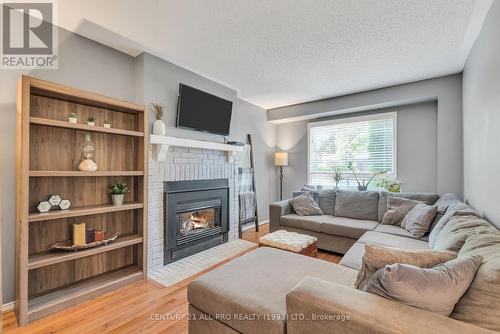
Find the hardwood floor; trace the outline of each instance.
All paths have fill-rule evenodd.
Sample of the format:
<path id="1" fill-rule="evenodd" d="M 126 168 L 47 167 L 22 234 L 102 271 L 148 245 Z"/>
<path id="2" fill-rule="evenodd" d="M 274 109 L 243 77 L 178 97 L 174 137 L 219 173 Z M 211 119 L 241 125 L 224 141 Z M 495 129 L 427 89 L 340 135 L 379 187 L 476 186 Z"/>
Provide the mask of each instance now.
<path id="1" fill-rule="evenodd" d="M 193 279 L 205 273 L 201 273 L 172 286 L 164 287 L 149 279 L 133 284 L 53 315 L 33 323 L 28 326 L 18 328 L 14 311 L 4 314 L 3 331 L 7 334 L 21 334 L 72 333 L 76 334 L 97 333 L 187 333 L 187 322 L 186 315 L 188 311 L 187 292 L 187 286 Z M 258 234 L 254 230 L 244 231 L 243 239 L 254 242 L 258 242 L 258 238 L 268 233 L 269 229 L 268 225 L 261 225 Z M 318 258 L 331 262 L 338 263 L 342 255 L 326 252 L 318 251 Z"/>

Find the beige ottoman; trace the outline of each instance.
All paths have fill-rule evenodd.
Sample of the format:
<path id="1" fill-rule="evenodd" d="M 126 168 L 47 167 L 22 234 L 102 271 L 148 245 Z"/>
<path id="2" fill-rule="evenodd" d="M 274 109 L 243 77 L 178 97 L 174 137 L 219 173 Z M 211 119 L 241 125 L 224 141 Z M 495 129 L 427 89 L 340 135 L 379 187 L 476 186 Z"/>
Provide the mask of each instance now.
<path id="1" fill-rule="evenodd" d="M 271 247 L 292 252 L 301 254 L 312 257 L 317 257 L 317 238 L 307 235 L 297 233 L 293 232 L 289 232 L 285 230 L 279 230 L 272 233 L 267 234 L 259 239 L 259 247 Z"/>

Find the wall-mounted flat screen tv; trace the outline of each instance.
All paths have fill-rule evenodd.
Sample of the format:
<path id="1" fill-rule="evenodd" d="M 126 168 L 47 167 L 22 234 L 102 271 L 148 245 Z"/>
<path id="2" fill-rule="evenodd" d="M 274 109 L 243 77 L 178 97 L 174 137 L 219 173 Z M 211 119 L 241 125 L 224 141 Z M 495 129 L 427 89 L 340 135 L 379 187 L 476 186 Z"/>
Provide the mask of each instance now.
<path id="1" fill-rule="evenodd" d="M 232 110 L 232 102 L 202 91 L 181 83 L 179 87 L 179 94 L 177 110 L 177 127 L 212 133 L 226 136 L 229 134 Z"/>

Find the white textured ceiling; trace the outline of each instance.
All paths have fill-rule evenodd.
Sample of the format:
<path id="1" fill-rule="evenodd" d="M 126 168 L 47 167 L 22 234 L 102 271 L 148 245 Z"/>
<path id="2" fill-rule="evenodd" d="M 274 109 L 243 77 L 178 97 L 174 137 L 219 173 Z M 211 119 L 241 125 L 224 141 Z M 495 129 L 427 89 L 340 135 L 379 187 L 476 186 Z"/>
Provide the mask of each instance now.
<path id="1" fill-rule="evenodd" d="M 134 55 L 147 51 L 237 90 L 239 97 L 266 109 L 372 89 L 459 72 L 463 69 L 464 63 L 481 27 L 492 0 L 214 0 L 59 0 L 59 25 L 102 43 Z"/>

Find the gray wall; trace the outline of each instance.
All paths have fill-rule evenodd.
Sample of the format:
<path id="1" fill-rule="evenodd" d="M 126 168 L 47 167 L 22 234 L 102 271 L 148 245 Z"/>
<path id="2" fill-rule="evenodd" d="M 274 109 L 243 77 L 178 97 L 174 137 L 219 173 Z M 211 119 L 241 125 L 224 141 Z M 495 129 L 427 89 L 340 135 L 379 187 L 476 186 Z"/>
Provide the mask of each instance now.
<path id="1" fill-rule="evenodd" d="M 275 188 L 268 185 L 275 185 L 274 170 L 270 159 L 275 146 L 275 126 L 267 121 L 266 111 L 237 99 L 235 91 L 150 55 L 144 55 L 134 58 L 103 45 L 61 29 L 59 33 L 59 70 L 38 70 L 27 73 L 13 70 L 0 70 L 0 111 L 2 118 L 0 125 L 0 154 L 2 158 L 0 178 L 0 204 L 3 221 L 2 252 L 4 304 L 14 300 L 15 274 L 15 203 L 16 119 L 15 114 L 16 82 L 22 73 L 83 89 L 138 103 L 161 102 L 167 105 L 165 118 L 170 135 L 220 141 L 221 137 L 187 130 L 175 129 L 174 125 L 176 100 L 179 81 L 234 101 L 235 105 L 230 138 L 243 141 L 246 133 L 252 133 L 254 137 L 256 154 L 259 208 L 262 220 L 267 219 L 268 203 L 275 200 Z"/>
<path id="2" fill-rule="evenodd" d="M 283 123 L 300 120 L 304 120 L 383 108 L 394 107 L 399 108 L 403 106 L 417 103 L 433 101 L 437 102 L 437 189 L 438 193 L 452 192 L 461 196 L 463 192 L 463 176 L 462 109 L 462 74 L 447 76 L 360 93 L 269 110 L 268 119 L 276 123 Z M 300 160 L 299 150 L 304 152 L 305 148 L 297 148 L 297 152 L 292 152 Z M 283 131 L 279 131 L 278 138 L 280 143 Z M 305 178 L 305 173 L 301 173 L 297 177 Z M 302 164 L 307 163 L 301 160 Z M 293 128 L 297 126 L 289 125 Z"/>
<path id="3" fill-rule="evenodd" d="M 404 182 L 403 191 L 430 192 L 437 192 L 437 167 L 438 163 L 437 126 L 437 104 L 433 102 L 427 102 L 391 108 L 386 108 L 367 112 L 355 113 L 359 115 L 393 111 L 398 111 L 397 160 L 398 179 Z M 291 193 L 307 183 L 307 120 L 289 123 L 279 124 L 277 128 L 277 149 L 289 152 L 289 166 L 284 169 L 284 197 L 290 197 Z M 345 115 L 325 118 L 320 120 L 347 117 Z"/>
<path id="4" fill-rule="evenodd" d="M 247 133 L 252 134 L 254 155 L 259 216 L 260 221 L 268 220 L 268 204 L 276 200 L 276 182 L 273 163 L 273 155 L 275 147 L 276 126 L 267 121 L 267 115 L 266 110 L 241 100 L 237 98 L 236 91 L 214 82 L 164 60 L 146 53 L 144 53 L 136 58 L 136 76 L 143 82 L 143 87 L 138 87 L 137 91 L 143 93 L 143 98 L 139 97 L 147 106 L 152 102 L 162 103 L 167 107 L 163 119 L 166 125 L 168 135 L 194 139 L 209 140 L 221 142 L 222 136 L 183 129 L 175 128 L 176 116 L 176 109 L 179 83 L 183 83 L 229 100 L 233 101 L 233 112 L 229 139 L 238 141 L 245 142 Z M 155 120 L 152 110 L 149 115 L 151 123 Z"/>
<path id="5" fill-rule="evenodd" d="M 464 185 L 465 199 L 500 228 L 500 198 L 499 194 L 500 184 L 499 176 L 500 172 L 500 41 L 499 37 L 500 27 L 500 1 L 494 1 L 485 22 L 466 63 L 463 74 L 463 108 L 464 130 Z"/>

